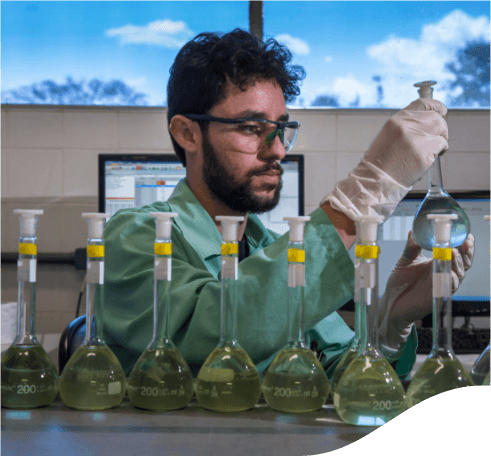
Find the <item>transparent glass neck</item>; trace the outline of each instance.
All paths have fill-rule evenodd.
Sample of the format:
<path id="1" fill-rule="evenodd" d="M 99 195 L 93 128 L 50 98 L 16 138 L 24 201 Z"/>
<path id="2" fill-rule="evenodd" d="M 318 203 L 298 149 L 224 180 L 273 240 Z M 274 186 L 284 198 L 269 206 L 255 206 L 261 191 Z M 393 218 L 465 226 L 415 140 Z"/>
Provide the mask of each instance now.
<path id="1" fill-rule="evenodd" d="M 288 346 L 295 347 L 307 348 L 304 335 L 305 329 L 305 319 L 304 315 L 305 307 L 304 299 L 305 285 L 305 256 L 304 243 L 290 241 L 288 245 Z"/>
<path id="2" fill-rule="evenodd" d="M 103 314 L 104 292 L 104 239 L 93 239 L 89 238 L 87 246 L 87 273 L 86 296 L 86 333 L 83 346 L 91 346 L 104 345 L 103 336 Z"/>
<path id="3" fill-rule="evenodd" d="M 36 290 L 37 249 L 37 240 L 35 234 L 32 236 L 21 236 L 19 242 L 19 256 L 17 269 L 18 287 L 17 327 L 17 333 L 13 344 L 18 345 L 37 345 L 39 343 L 35 335 L 35 312 Z M 21 217 L 21 233 L 23 219 Z"/>
<path id="4" fill-rule="evenodd" d="M 155 246 L 154 269 L 154 304 L 153 327 L 153 337 L 147 349 L 166 348 L 175 348 L 170 336 L 170 308 L 171 300 L 170 296 L 171 288 L 172 260 L 172 240 L 167 239 L 155 239 Z"/>
<path id="5" fill-rule="evenodd" d="M 237 289 L 238 267 L 238 245 L 237 241 L 232 242 L 228 241 L 222 243 L 221 268 L 221 331 L 219 347 L 229 346 L 236 347 L 240 347 L 236 338 L 237 320 Z"/>
<path id="6" fill-rule="evenodd" d="M 434 162 L 428 171 L 428 193 L 435 196 L 442 195 L 446 196 L 448 195 L 443 186 L 442 174 L 440 157 L 438 155 Z"/>

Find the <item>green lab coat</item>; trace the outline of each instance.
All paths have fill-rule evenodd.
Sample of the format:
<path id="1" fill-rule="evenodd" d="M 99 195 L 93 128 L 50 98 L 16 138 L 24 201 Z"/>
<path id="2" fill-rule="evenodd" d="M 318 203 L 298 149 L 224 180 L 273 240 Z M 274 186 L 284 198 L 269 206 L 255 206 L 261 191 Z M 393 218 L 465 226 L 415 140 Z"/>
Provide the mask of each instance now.
<path id="1" fill-rule="evenodd" d="M 156 202 L 141 208 L 121 210 L 110 219 L 105 228 L 105 277 L 104 338 L 119 359 L 127 375 L 153 336 L 153 316 L 155 219 L 149 216 L 149 212 L 177 212 L 178 216 L 172 223 L 172 238 L 173 242 L 170 335 L 195 375 L 206 358 L 218 344 L 220 335 L 220 296 L 221 236 L 213 220 L 189 188 L 185 179 L 180 181 L 167 202 Z M 265 371 L 277 352 L 287 343 L 287 259 L 288 233 L 282 236 L 267 230 L 256 215 L 250 214 L 245 232 L 251 254 L 239 263 L 239 276 L 237 289 L 237 340 L 252 359 L 260 373 Z M 324 211 L 319 208 L 310 215 L 311 219 L 305 226 L 306 273 L 305 308 L 306 339 L 308 344 L 313 340 L 317 341 L 317 350 L 323 353 L 321 361 L 328 377 L 332 376 L 337 362 L 347 349 L 354 335 L 336 311 L 354 295 L 354 265 L 340 237 Z M 415 345 L 410 341 L 390 361 L 400 360 L 394 365 L 400 377 L 407 376 L 415 360 Z"/>

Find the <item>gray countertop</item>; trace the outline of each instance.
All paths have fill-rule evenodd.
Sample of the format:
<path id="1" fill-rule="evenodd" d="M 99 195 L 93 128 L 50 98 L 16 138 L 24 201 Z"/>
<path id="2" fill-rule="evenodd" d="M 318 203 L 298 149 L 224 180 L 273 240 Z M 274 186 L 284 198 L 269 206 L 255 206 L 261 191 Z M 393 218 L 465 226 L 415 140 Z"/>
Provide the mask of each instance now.
<path id="1" fill-rule="evenodd" d="M 222 414 L 204 410 L 193 400 L 187 408 L 170 412 L 151 412 L 133 408 L 127 397 L 119 407 L 104 411 L 77 411 L 69 409 L 58 400 L 49 407 L 29 410 L 16 410 L 2 409 L 1 441 L 2 455 L 251 455 L 313 455 L 341 448 L 365 436 L 376 428 L 352 426 L 343 423 L 338 417 L 332 405 L 326 405 L 320 410 L 312 413 L 286 414 L 273 411 L 264 403 L 259 403 L 254 409 L 239 413 Z"/>

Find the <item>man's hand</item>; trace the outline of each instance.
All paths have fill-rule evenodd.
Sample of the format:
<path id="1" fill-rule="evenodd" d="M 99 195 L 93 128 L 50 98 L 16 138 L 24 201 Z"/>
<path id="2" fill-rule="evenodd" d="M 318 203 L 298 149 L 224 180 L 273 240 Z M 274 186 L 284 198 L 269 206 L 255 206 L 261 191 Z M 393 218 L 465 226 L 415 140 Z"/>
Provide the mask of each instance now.
<path id="1" fill-rule="evenodd" d="M 395 349 L 406 340 L 411 330 L 412 324 L 432 312 L 432 259 L 425 256 L 422 252 L 422 248 L 417 245 L 411 231 L 408 236 L 408 241 L 402 254 L 391 274 L 387 283 L 386 288 L 379 305 L 381 323 L 380 330 L 380 341 L 385 345 Z M 465 272 L 471 267 L 474 253 L 474 236 L 470 233 L 465 242 L 458 248 L 452 248 L 452 294 L 456 291 L 465 277 Z"/>

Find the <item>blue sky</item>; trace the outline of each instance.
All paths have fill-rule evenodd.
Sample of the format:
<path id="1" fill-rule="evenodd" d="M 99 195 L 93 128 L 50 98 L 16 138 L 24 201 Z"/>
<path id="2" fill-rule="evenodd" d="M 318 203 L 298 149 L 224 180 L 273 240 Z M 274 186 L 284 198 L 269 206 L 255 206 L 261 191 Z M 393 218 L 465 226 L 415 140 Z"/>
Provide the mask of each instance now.
<path id="1" fill-rule="evenodd" d="M 455 56 L 456 50 L 471 39 L 489 39 L 490 1 L 424 1 L 351 2 L 343 1 L 265 1 L 264 6 L 264 38 L 273 37 L 288 45 L 293 52 L 294 62 L 303 65 L 308 73 L 297 103 L 309 104 L 318 94 L 335 93 L 346 107 L 358 96 L 361 107 L 374 105 L 376 98 L 376 84 L 372 79 L 374 75 L 381 75 L 384 86 L 386 107 L 399 107 L 417 96 L 411 83 L 426 79 L 446 80 L 450 77 L 443 65 Z M 236 27 L 248 29 L 248 1 L 166 1 L 162 2 L 102 1 L 21 2 L 1 1 L 2 71 L 2 91 L 48 79 L 62 83 L 68 75 L 76 80 L 98 78 L 105 80 L 121 79 L 137 90 L 146 94 L 149 103 L 158 105 L 164 103 L 169 68 L 181 45 L 202 31 L 229 31 Z M 444 99 L 445 93 L 438 93 L 438 85 L 435 96 Z"/>

